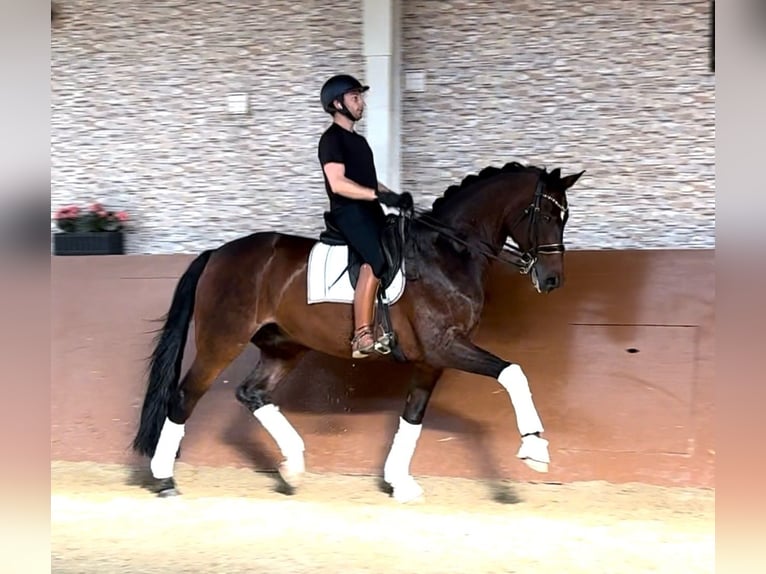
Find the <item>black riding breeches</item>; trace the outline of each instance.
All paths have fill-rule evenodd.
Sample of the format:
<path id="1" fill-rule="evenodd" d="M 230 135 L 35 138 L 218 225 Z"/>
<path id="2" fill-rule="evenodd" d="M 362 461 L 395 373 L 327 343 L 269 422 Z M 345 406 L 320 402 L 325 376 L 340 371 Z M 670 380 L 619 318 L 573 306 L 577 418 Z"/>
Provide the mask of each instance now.
<path id="1" fill-rule="evenodd" d="M 381 236 L 385 221 L 385 215 L 377 203 L 370 203 L 370 206 L 353 204 L 345 206 L 332 212 L 332 217 L 335 224 L 341 232 L 349 245 L 360 257 L 364 262 L 370 265 L 375 276 L 380 280 L 385 269 L 386 261 L 381 245 Z"/>

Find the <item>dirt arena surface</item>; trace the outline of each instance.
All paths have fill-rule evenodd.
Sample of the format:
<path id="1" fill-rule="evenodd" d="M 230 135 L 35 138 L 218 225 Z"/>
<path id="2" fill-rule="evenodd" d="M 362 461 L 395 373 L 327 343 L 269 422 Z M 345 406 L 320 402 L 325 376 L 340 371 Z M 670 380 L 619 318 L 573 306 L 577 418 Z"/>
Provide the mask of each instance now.
<path id="1" fill-rule="evenodd" d="M 641 573 L 714 573 L 715 541 L 715 493 L 712 489 L 667 488 L 637 484 L 615 485 L 599 482 L 564 484 L 537 484 L 417 476 L 427 495 L 424 503 L 400 506 L 380 490 L 377 477 L 308 474 L 302 488 L 292 495 L 281 493 L 274 475 L 243 469 L 194 467 L 177 462 L 176 477 L 182 497 L 160 500 L 141 486 L 147 475 L 128 467 L 81 462 L 51 462 L 51 502 L 52 572 L 77 574 L 164 573 L 434 573 L 636 574 Z"/>

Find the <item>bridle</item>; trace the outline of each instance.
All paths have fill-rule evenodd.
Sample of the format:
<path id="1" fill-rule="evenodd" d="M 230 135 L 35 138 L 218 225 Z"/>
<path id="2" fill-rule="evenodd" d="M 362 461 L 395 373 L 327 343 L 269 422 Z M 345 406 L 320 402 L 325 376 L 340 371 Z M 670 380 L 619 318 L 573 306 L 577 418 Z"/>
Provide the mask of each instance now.
<path id="1" fill-rule="evenodd" d="M 510 236 L 506 238 L 503 250 L 509 252 L 517 258 L 518 262 L 510 261 L 519 267 L 522 274 L 528 274 L 537 261 L 539 255 L 545 255 L 561 253 L 565 253 L 565 247 L 563 243 L 539 244 L 539 221 L 540 207 L 543 199 L 547 199 L 559 208 L 563 219 L 562 229 L 568 220 L 568 206 L 563 205 L 550 195 L 544 192 L 544 184 L 541 177 L 537 183 L 536 189 L 532 203 L 523 211 L 511 227 L 510 232 L 528 216 L 530 217 L 528 241 L 531 248 L 523 253 L 510 242 Z"/>
<path id="2" fill-rule="evenodd" d="M 565 247 L 563 243 L 539 244 L 539 218 L 543 199 L 550 201 L 560 210 L 563 221 L 562 229 L 565 225 L 569 215 L 568 206 L 562 204 L 550 195 L 544 192 L 545 186 L 541 176 L 537 182 L 535 193 L 532 201 L 519 216 L 509 230 L 509 234 L 499 252 L 485 241 L 473 239 L 469 241 L 457 235 L 452 228 L 429 216 L 423 210 L 418 213 L 418 221 L 431 228 L 448 238 L 477 252 L 486 257 L 516 266 L 522 274 L 526 275 L 532 270 L 540 255 L 556 254 L 565 252 Z M 530 248 L 524 252 L 519 249 L 511 242 L 510 234 L 526 217 L 530 217 L 528 241 Z M 499 256 L 502 252 L 510 253 L 512 258 Z"/>

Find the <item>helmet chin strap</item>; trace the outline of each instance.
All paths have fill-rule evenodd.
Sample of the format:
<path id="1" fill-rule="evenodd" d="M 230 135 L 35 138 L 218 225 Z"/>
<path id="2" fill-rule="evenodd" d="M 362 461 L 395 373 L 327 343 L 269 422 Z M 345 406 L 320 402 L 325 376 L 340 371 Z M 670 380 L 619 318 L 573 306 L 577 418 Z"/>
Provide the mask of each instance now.
<path id="1" fill-rule="evenodd" d="M 340 101 L 341 107 L 342 108 L 338 110 L 336 107 L 336 111 L 340 113 L 355 123 L 359 120 L 358 119 L 354 117 L 352 113 L 348 109 L 343 101 Z"/>

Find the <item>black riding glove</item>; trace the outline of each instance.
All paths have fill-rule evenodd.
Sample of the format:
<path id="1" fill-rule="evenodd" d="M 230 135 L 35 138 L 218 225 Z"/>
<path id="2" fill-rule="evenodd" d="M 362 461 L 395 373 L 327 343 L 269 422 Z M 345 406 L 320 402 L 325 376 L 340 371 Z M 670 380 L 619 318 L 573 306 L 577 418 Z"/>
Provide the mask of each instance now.
<path id="1" fill-rule="evenodd" d="M 398 209 L 402 211 L 409 211 L 413 209 L 414 205 L 412 195 L 408 192 L 404 192 L 400 194 L 390 191 L 378 191 L 377 196 L 381 204 Z"/>

